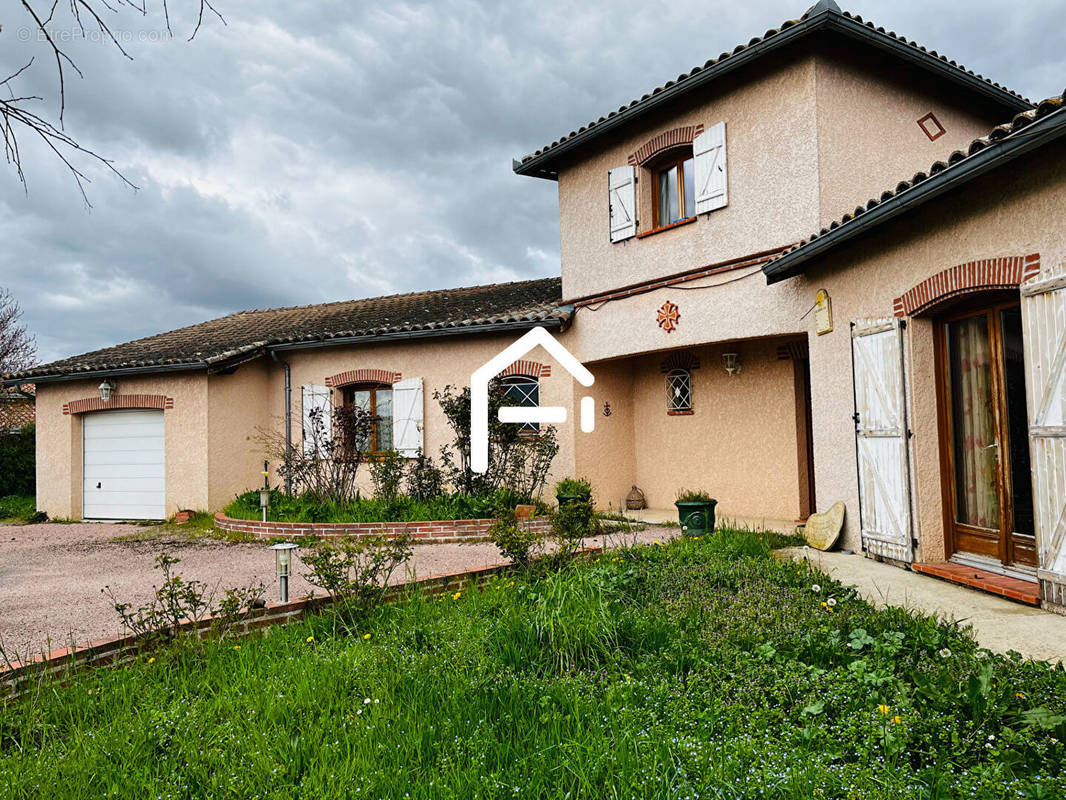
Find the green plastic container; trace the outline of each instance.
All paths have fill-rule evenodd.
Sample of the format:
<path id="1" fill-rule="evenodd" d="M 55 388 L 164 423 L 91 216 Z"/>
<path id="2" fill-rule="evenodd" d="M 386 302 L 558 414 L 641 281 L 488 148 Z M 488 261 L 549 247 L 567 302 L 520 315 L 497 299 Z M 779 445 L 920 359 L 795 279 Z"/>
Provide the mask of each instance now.
<path id="1" fill-rule="evenodd" d="M 675 505 L 678 511 L 679 522 L 683 530 L 683 534 L 688 536 L 701 535 L 713 532 L 715 525 L 715 508 L 718 500 L 712 499 L 708 501 L 676 501 Z"/>

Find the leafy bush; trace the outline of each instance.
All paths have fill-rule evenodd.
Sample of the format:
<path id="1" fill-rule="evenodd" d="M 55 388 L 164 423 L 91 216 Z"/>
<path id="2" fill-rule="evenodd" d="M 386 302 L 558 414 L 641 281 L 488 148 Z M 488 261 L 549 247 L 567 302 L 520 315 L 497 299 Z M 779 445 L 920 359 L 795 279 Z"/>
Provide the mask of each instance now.
<path id="1" fill-rule="evenodd" d="M 682 489 L 678 491 L 676 498 L 676 502 L 708 502 L 712 501 L 710 494 L 703 490 Z"/>
<path id="2" fill-rule="evenodd" d="M 535 532 L 529 529 L 520 527 L 512 509 L 509 513 L 500 513 L 499 518 L 491 527 L 488 532 L 489 538 L 498 548 L 503 556 L 520 567 L 529 567 L 536 553 L 536 546 L 540 540 L 540 536 Z"/>
<path id="3" fill-rule="evenodd" d="M 214 623 L 222 635 L 252 610 L 258 603 L 266 588 L 260 583 L 244 588 L 227 588 L 218 608 L 211 610 L 214 592 L 207 584 L 194 580 L 186 580 L 172 570 L 181 560 L 164 553 L 155 558 L 155 568 L 162 572 L 162 580 L 149 603 L 133 610 L 132 604 L 118 601 L 108 585 L 103 591 L 107 594 L 127 631 L 146 640 L 170 640 L 179 636 L 186 621 L 199 621 L 206 616 L 217 615 L 218 619 Z"/>
<path id="4" fill-rule="evenodd" d="M 406 466 L 406 461 L 397 451 L 391 450 L 374 456 L 369 459 L 370 470 L 374 488 L 375 497 L 388 501 L 394 500 L 399 496 Z"/>
<path id="5" fill-rule="evenodd" d="M 14 431 L 0 430 L 0 497 L 12 495 L 35 495 L 35 426 L 31 424 Z"/>
<path id="6" fill-rule="evenodd" d="M 580 548 L 585 537 L 597 535 L 599 531 L 599 521 L 595 515 L 594 506 L 591 500 L 577 500 L 564 503 L 550 513 L 552 538 L 556 546 L 552 559 L 556 565 L 566 563 L 575 551 Z"/>
<path id="7" fill-rule="evenodd" d="M 584 498 L 591 498 L 592 486 L 589 480 L 582 478 L 572 478 L 568 477 L 557 482 L 555 487 L 556 495 L 574 496 Z"/>
<path id="8" fill-rule="evenodd" d="M 453 488 L 466 494 L 482 494 L 506 490 L 523 497 L 540 499 L 551 464 L 559 449 L 556 432 L 552 426 L 543 426 L 535 436 L 524 433 L 519 425 L 499 422 L 498 412 L 501 407 L 509 404 L 499 381 L 493 380 L 489 386 L 488 432 L 489 436 L 488 468 L 483 475 L 471 470 L 470 451 L 471 394 L 469 387 L 460 388 L 449 385 L 434 394 L 453 432 L 453 442 L 441 448 L 441 463 L 446 478 Z"/>
<path id="9" fill-rule="evenodd" d="M 391 539 L 383 535 L 358 539 L 322 540 L 299 551 L 300 561 L 311 570 L 304 576 L 311 585 L 324 589 L 333 601 L 344 622 L 350 621 L 352 612 L 363 612 L 380 602 L 388 586 L 388 581 L 397 568 L 406 563 L 412 555 L 410 534 L 402 534 Z"/>
<path id="10" fill-rule="evenodd" d="M 412 499 L 424 502 L 443 494 L 444 476 L 442 471 L 437 467 L 432 458 L 427 456 L 420 450 L 417 457 L 410 463 L 407 474 L 406 483 L 407 493 Z"/>

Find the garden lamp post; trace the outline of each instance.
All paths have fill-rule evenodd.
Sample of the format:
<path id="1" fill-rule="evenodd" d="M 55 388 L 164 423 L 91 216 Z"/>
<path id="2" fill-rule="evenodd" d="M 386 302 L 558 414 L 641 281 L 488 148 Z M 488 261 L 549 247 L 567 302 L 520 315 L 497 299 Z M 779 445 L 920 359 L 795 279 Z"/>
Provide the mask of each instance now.
<path id="1" fill-rule="evenodd" d="M 274 551 L 276 555 L 276 570 L 280 585 L 280 602 L 287 603 L 289 599 L 288 583 L 292 565 L 292 551 L 299 547 L 297 544 L 285 542 L 272 545 L 269 549 Z"/>
<path id="2" fill-rule="evenodd" d="M 263 473 L 264 477 L 264 487 L 260 491 L 260 503 L 262 514 L 262 521 L 267 522 L 267 511 L 270 504 L 269 469 L 269 464 L 265 460 Z"/>

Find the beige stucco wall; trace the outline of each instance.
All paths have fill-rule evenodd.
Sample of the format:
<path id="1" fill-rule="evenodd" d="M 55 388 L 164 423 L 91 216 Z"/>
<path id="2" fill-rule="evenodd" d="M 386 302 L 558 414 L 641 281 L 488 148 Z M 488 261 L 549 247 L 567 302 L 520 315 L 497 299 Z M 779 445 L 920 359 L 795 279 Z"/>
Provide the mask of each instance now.
<path id="1" fill-rule="evenodd" d="M 228 504 L 236 494 L 261 486 L 263 462 L 266 458 L 261 433 L 270 430 L 283 431 L 284 386 L 282 369 L 269 359 L 264 358 L 241 366 L 231 375 L 212 375 L 207 380 L 208 420 L 207 458 L 208 470 L 208 495 L 205 509 L 216 510 Z"/>
<path id="2" fill-rule="evenodd" d="M 946 159 L 956 149 L 965 149 L 974 138 L 987 134 L 992 127 L 1009 119 L 1010 114 L 932 78 L 927 73 L 853 43 L 825 43 L 816 61 L 818 165 L 820 190 L 819 205 L 819 226 L 825 226 L 920 170 L 925 171 L 938 159 Z M 932 111 L 947 132 L 931 142 L 916 122 Z"/>
<path id="3" fill-rule="evenodd" d="M 672 350 L 639 357 L 589 365 L 596 379 L 593 389 L 600 412 L 594 434 L 574 434 L 578 444 L 577 472 L 592 480 L 600 507 L 619 507 L 634 483 L 644 491 L 650 508 L 670 508 L 680 488 L 707 489 L 718 501 L 721 515 L 795 520 L 799 512 L 797 469 L 797 438 L 792 361 L 778 359 L 778 340 L 764 339 L 688 349 L 702 364 L 692 372 L 693 408 L 692 415 L 668 415 L 666 403 L 666 379 L 660 365 Z M 738 352 L 743 367 L 741 375 L 731 377 L 723 370 L 721 357 L 723 352 Z M 612 416 L 602 417 L 603 401 L 611 403 Z"/>
<path id="4" fill-rule="evenodd" d="M 164 411 L 166 496 L 166 511 L 170 515 L 183 508 L 206 509 L 209 503 L 207 450 L 208 412 L 206 375 L 191 373 L 164 373 L 156 375 L 120 377 L 118 381 L 118 394 L 161 394 L 173 398 L 174 408 Z M 75 400 L 99 396 L 99 379 L 93 380 L 37 384 L 37 508 L 56 518 L 80 518 L 82 502 L 82 415 L 63 415 L 62 404 Z"/>
<path id="5" fill-rule="evenodd" d="M 817 221 L 817 154 L 814 56 L 805 55 L 793 60 L 769 63 L 745 72 L 744 79 L 728 78 L 715 83 L 713 90 L 685 98 L 685 105 L 636 123 L 559 172 L 560 232 L 564 298 L 581 297 L 719 262 L 756 251 L 767 250 L 794 242 L 815 228 Z M 703 124 L 708 127 L 724 120 L 727 126 L 729 205 L 688 225 L 639 240 L 612 243 L 609 238 L 607 170 L 628 164 L 628 156 L 656 134 L 686 125 Z M 650 210 L 651 180 L 642 175 L 637 188 Z M 639 216 L 639 231 L 652 228 L 651 214 Z"/>
<path id="6" fill-rule="evenodd" d="M 979 259 L 1040 253 L 1043 266 L 1061 264 L 1066 257 L 1066 243 L 1057 224 L 1066 211 L 1066 153 L 1043 152 L 1023 159 L 930 204 L 835 253 L 809 268 L 807 275 L 788 280 L 809 297 L 823 286 L 832 296 L 835 330 L 830 335 L 809 337 L 812 373 L 814 442 L 818 506 L 823 509 L 835 500 L 844 500 L 848 508 L 845 545 L 857 549 L 859 545 L 849 321 L 865 317 L 892 316 L 893 299 L 940 270 Z M 911 444 L 919 558 L 933 561 L 945 558 L 933 361 L 933 324 L 927 320 L 912 319 L 905 335 L 907 388 L 911 425 L 914 434 Z"/>

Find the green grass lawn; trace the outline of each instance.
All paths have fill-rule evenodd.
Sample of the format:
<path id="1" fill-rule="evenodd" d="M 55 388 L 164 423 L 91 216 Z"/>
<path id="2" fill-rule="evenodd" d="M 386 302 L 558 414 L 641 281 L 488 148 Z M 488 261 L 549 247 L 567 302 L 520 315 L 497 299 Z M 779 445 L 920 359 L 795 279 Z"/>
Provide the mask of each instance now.
<path id="1" fill-rule="evenodd" d="M 0 497 L 0 521 L 6 522 L 15 521 L 25 521 L 32 517 L 36 512 L 35 497 L 23 495 L 9 495 Z"/>
<path id="2" fill-rule="evenodd" d="M 964 796 L 1033 798 L 1065 795 L 1066 676 L 1060 669 L 980 651 L 965 632 L 896 610 L 876 611 L 843 587 L 797 563 L 772 559 L 766 538 L 728 531 L 696 540 L 616 552 L 549 576 L 498 580 L 488 588 L 377 609 L 345 635 L 329 615 L 275 630 L 260 639 L 166 649 L 122 669 L 99 669 L 2 708 L 0 720 L 0 783 L 7 797 L 545 798 L 920 797 Z"/>

